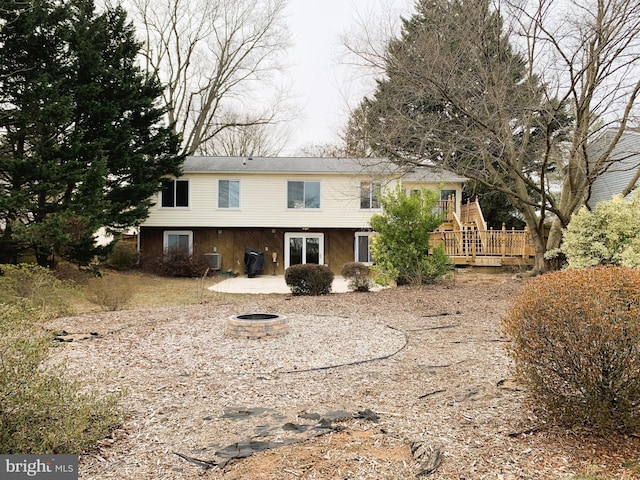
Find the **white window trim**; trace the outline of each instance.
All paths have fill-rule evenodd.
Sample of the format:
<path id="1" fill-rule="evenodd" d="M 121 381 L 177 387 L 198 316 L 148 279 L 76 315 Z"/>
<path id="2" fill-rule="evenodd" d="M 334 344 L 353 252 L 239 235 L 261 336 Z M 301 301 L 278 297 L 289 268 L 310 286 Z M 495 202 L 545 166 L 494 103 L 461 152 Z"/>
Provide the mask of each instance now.
<path id="1" fill-rule="evenodd" d="M 163 233 L 163 253 L 166 254 L 168 253 L 168 237 L 171 235 L 187 235 L 189 239 L 189 256 L 191 257 L 193 254 L 193 231 L 189 230 L 190 231 L 184 230 L 165 230 Z"/>
<path id="2" fill-rule="evenodd" d="M 285 262 L 284 266 L 285 270 L 291 266 L 290 261 L 290 255 L 289 242 L 290 238 L 295 237 L 293 238 L 299 237 L 304 238 L 319 238 L 319 264 L 322 265 L 324 264 L 324 254 L 325 242 L 324 233 L 306 232 L 286 232 L 284 236 L 284 246 Z"/>
<path id="3" fill-rule="evenodd" d="M 233 210 L 241 210 L 241 204 L 242 198 L 241 193 L 242 187 L 241 180 L 236 178 L 232 178 L 228 179 L 223 178 L 217 180 L 216 208 L 220 210 L 226 211 Z M 238 182 L 238 207 L 220 207 L 219 203 L 220 197 L 220 181 Z"/>
<path id="4" fill-rule="evenodd" d="M 354 241 L 354 261 L 358 262 L 359 254 L 359 237 L 369 237 L 369 248 L 371 244 L 371 237 L 376 233 L 371 231 L 363 231 L 361 232 L 355 232 Z M 373 265 L 375 262 L 368 261 L 366 262 L 359 262 L 367 265 Z M 366 257 L 369 258 L 369 251 Z"/>

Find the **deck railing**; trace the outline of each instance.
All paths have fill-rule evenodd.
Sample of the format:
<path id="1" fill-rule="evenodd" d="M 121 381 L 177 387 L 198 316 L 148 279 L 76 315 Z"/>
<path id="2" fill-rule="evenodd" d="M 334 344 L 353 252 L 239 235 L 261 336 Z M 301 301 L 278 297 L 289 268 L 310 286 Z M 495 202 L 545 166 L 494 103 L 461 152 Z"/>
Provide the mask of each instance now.
<path id="1" fill-rule="evenodd" d="M 431 234 L 430 243 L 434 246 L 444 244 L 445 252 L 451 257 L 467 257 L 472 259 L 478 256 L 511 257 L 522 257 L 527 258 L 534 255 L 533 247 L 527 230 L 507 230 L 504 226 L 502 230 L 488 230 L 484 231 L 473 229 L 467 229 L 451 231 L 436 231 Z"/>
<path id="2" fill-rule="evenodd" d="M 443 214 L 447 221 L 453 221 L 456 209 L 455 200 L 453 196 L 450 196 L 448 199 L 439 201 L 437 209 L 437 213 Z"/>

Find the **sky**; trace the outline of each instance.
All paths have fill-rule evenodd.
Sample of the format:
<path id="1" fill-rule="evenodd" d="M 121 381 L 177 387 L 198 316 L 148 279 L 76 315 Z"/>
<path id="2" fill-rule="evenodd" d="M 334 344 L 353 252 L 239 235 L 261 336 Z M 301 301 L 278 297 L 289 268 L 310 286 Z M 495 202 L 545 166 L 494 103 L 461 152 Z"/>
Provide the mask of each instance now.
<path id="1" fill-rule="evenodd" d="M 290 51 L 290 66 L 288 72 L 293 83 L 293 92 L 301 108 L 301 118 L 295 122 L 290 141 L 283 154 L 295 154 L 306 145 L 334 144 L 339 142 L 338 133 L 348 119 L 348 107 L 355 106 L 364 95 L 371 92 L 373 87 L 373 76 L 363 77 L 344 65 L 344 49 L 341 42 L 341 35 L 355 35 L 358 30 L 358 19 L 367 18 L 383 15 L 387 17 L 392 16 L 394 23 L 401 15 L 408 16 L 412 12 L 413 0 L 289 0 L 287 11 L 293 44 Z M 393 12 L 385 15 L 381 12 Z"/>

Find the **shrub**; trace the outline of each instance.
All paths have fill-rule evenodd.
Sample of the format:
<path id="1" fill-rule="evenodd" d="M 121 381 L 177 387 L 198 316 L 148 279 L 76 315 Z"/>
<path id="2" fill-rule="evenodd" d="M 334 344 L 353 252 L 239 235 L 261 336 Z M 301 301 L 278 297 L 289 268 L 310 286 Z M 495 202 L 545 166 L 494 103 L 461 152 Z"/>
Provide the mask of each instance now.
<path id="1" fill-rule="evenodd" d="M 571 269 L 538 277 L 530 281 L 502 322 L 504 334 L 511 340 L 508 350 L 515 363 L 515 375 L 528 388 L 532 401 L 553 420 L 572 426 L 588 426 L 601 433 L 615 430 L 630 431 L 640 427 L 640 291 L 640 270 L 616 266 Z"/>
<path id="2" fill-rule="evenodd" d="M 365 292 L 369 291 L 373 283 L 370 268 L 365 264 L 358 262 L 350 262 L 343 265 L 341 272 L 341 275 L 348 280 L 348 285 L 351 290 Z"/>
<path id="3" fill-rule="evenodd" d="M 96 442 L 107 435 L 121 420 L 118 404 L 119 396 L 114 394 L 104 396 L 87 391 L 86 386 L 69 379 L 63 365 L 52 365 L 47 361 L 53 341 L 45 332 L 37 310 L 23 303 L 11 305 L 0 303 L 0 330 L 3 334 L 0 338 L 0 444 L 4 454 L 64 454 L 80 453 L 95 446 Z"/>
<path id="4" fill-rule="evenodd" d="M 114 311 L 122 309 L 129 304 L 136 292 L 136 284 L 134 279 L 126 275 L 105 275 L 107 276 L 93 278 L 89 279 L 86 288 L 86 296 L 89 301 L 99 306 L 106 311 Z"/>
<path id="5" fill-rule="evenodd" d="M 420 285 L 431 282 L 453 268 L 453 264 L 441 246 L 430 254 L 430 234 L 444 221 L 444 216 L 437 212 L 439 197 L 437 192 L 423 189 L 416 193 L 408 193 L 401 189 L 386 195 L 380 200 L 383 210 L 382 215 L 373 215 L 369 223 L 377 234 L 372 237 L 371 250 L 376 262 L 376 272 L 380 277 L 393 280 L 399 285 L 406 284 Z"/>
<path id="6" fill-rule="evenodd" d="M 583 208 L 572 216 L 572 219 L 563 233 L 563 243 L 561 250 L 566 256 L 570 268 L 581 268 L 603 264 L 623 265 L 633 267 L 640 267 L 640 192 L 635 192 L 627 201 L 620 196 L 614 197 L 611 201 L 598 203 L 594 211 L 590 212 Z"/>
<path id="7" fill-rule="evenodd" d="M 201 257 L 197 258 L 185 253 L 177 252 L 169 252 L 164 257 L 160 266 L 159 271 L 160 274 L 173 277 L 198 277 L 203 275 L 206 270 L 207 266 L 205 259 Z"/>
<path id="8" fill-rule="evenodd" d="M 130 243 L 119 241 L 114 246 L 106 262 L 108 266 L 114 269 L 122 271 L 129 270 L 136 266 L 138 254 L 135 246 L 130 244 Z"/>
<path id="9" fill-rule="evenodd" d="M 23 303 L 37 310 L 40 317 L 48 318 L 71 313 L 70 298 L 78 293 L 72 282 L 59 280 L 47 268 L 31 264 L 10 265 L 6 264 L 0 266 L 0 304 L 12 304 Z"/>
<path id="10" fill-rule="evenodd" d="M 332 271 L 327 267 L 323 265 L 311 264 L 301 264 L 290 266 L 285 272 L 285 281 L 294 295 L 320 295 L 327 294 L 331 292 L 334 275 Z"/>

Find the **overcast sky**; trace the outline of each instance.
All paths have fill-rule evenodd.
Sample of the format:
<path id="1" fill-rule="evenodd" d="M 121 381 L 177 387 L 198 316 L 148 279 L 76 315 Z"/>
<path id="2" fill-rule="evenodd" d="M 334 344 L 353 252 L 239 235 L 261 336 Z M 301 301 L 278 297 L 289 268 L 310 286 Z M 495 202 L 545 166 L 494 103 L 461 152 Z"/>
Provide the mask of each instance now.
<path id="1" fill-rule="evenodd" d="M 408 16 L 413 10 L 413 0 L 289 0 L 288 12 L 293 41 L 291 52 L 291 66 L 288 70 L 293 82 L 293 90 L 299 100 L 303 117 L 297 122 L 289 145 L 282 155 L 295 154 L 303 145 L 314 144 L 338 143 L 337 134 L 348 118 L 348 105 L 354 106 L 372 84 L 357 78 L 354 71 L 341 64 L 341 55 L 345 52 L 341 46 L 341 34 L 356 34 L 358 18 L 368 18 L 373 15 L 391 11 L 393 17 Z"/>

